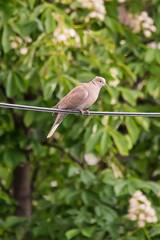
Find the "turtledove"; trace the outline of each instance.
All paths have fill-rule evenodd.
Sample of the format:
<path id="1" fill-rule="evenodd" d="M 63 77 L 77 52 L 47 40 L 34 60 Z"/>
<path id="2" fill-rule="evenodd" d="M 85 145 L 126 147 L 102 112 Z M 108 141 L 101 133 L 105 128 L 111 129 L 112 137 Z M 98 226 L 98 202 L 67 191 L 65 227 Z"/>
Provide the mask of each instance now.
<path id="1" fill-rule="evenodd" d="M 86 109 L 89 107 L 97 100 L 101 87 L 106 86 L 107 88 L 107 85 L 105 79 L 101 77 L 95 77 L 93 80 L 87 83 L 82 83 L 73 89 L 55 105 L 53 108 L 67 110 L 80 110 L 83 115 L 85 111 L 89 114 L 89 111 L 84 109 Z M 47 136 L 47 138 L 49 138 L 53 135 L 57 128 L 65 117 L 67 116 L 67 113 L 60 113 L 56 114 L 56 113 L 52 115 L 57 115 L 57 117 L 50 131 Z"/>

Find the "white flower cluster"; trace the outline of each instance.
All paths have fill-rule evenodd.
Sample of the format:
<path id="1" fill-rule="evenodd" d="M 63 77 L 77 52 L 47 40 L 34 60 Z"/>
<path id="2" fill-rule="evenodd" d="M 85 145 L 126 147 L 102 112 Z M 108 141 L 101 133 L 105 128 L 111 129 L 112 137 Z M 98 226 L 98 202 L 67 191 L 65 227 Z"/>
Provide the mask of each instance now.
<path id="1" fill-rule="evenodd" d="M 120 45 L 125 45 L 126 44 L 126 40 L 123 39 L 120 41 Z"/>
<path id="2" fill-rule="evenodd" d="M 57 187 L 58 185 L 57 181 L 53 180 L 53 182 L 52 180 L 50 184 L 51 186 L 52 187 Z"/>
<path id="3" fill-rule="evenodd" d="M 58 23 L 57 27 L 54 32 L 53 37 L 52 39 L 53 43 L 63 43 L 68 46 L 73 44 L 75 45 L 76 43 L 76 47 L 81 47 L 80 40 L 80 38 L 76 31 L 72 28 L 67 28 L 64 24 L 63 20 L 62 20 L 60 15 L 58 13 L 54 12 L 52 12 L 52 14 L 54 18 L 57 22 Z M 71 40 L 73 41 L 70 41 Z"/>
<path id="4" fill-rule="evenodd" d="M 27 54 L 28 50 L 28 48 L 24 46 L 25 47 L 21 47 L 20 50 L 20 54 L 25 55 Z"/>
<path id="5" fill-rule="evenodd" d="M 118 3 L 125 3 L 127 1 L 125 0 L 117 0 Z M 108 2 L 109 2 L 113 0 L 104 0 Z"/>
<path id="6" fill-rule="evenodd" d="M 27 48 L 26 44 L 32 42 L 32 39 L 28 36 L 25 37 L 24 40 L 18 36 L 10 36 L 10 38 L 9 38 L 11 42 L 10 45 L 12 49 L 19 49 L 19 53 L 22 55 L 26 55 L 28 51 L 28 46 Z"/>
<path id="7" fill-rule="evenodd" d="M 129 201 L 129 206 L 128 213 L 129 211 L 128 218 L 133 221 L 137 220 L 138 221 L 138 225 L 140 228 L 144 227 L 146 223 L 154 223 L 158 221 L 155 210 L 151 207 L 151 203 L 142 192 L 138 190 L 138 191 L 135 192 L 132 197 Z"/>
<path id="8" fill-rule="evenodd" d="M 86 21 L 89 21 L 90 18 L 95 18 L 101 21 L 104 21 L 105 13 L 106 15 L 106 10 L 104 5 L 104 1 L 102 0 L 78 0 L 78 2 L 80 2 L 82 6 L 82 7 L 87 8 L 92 10 L 89 14 L 87 18 L 86 17 Z"/>
<path id="9" fill-rule="evenodd" d="M 86 154 L 85 153 L 84 158 L 88 165 L 97 165 L 99 163 L 100 159 L 98 158 L 93 154 Z"/>
<path id="10" fill-rule="evenodd" d="M 77 48 L 80 44 L 80 38 L 79 36 L 73 28 L 64 28 L 66 27 L 61 28 L 60 25 L 54 32 L 54 37 L 52 39 L 53 42 L 55 43 L 59 42 L 58 43 L 64 42 L 62 43 L 65 43 L 65 45 L 69 45 L 69 44 L 68 40 L 73 39 L 74 39 L 77 45 L 76 44 Z"/>
<path id="11" fill-rule="evenodd" d="M 160 43 L 155 43 L 157 42 L 154 41 L 150 42 L 147 46 L 153 49 L 160 49 Z"/>
<path id="12" fill-rule="evenodd" d="M 119 3 L 124 3 L 126 1 L 124 0 L 118 0 Z"/>
<path id="13" fill-rule="evenodd" d="M 155 27 L 154 22 L 152 18 L 147 15 L 149 14 L 145 11 L 141 12 L 141 13 L 134 16 L 131 14 L 129 14 L 130 19 L 131 23 L 131 27 L 135 33 L 137 33 L 141 31 L 142 29 L 143 31 L 143 35 L 144 33 L 145 37 L 150 37 L 152 34 L 152 32 L 156 32 L 156 25 Z"/>
<path id="14" fill-rule="evenodd" d="M 110 81 L 109 84 L 111 86 L 116 87 L 119 83 L 120 82 L 118 78 L 118 70 L 116 68 L 112 68 L 110 69 L 110 73 L 114 78 L 115 80 L 114 81 Z"/>
<path id="15" fill-rule="evenodd" d="M 119 82 L 118 75 L 118 70 L 117 69 L 113 67 L 113 68 L 110 69 L 110 73 L 114 78 L 114 80 L 110 81 L 109 80 L 109 85 L 115 87 L 119 84 L 120 80 Z M 116 102 L 116 98 L 111 98 L 111 102 L 110 100 L 111 105 L 112 105 L 116 104 L 117 100 Z"/>

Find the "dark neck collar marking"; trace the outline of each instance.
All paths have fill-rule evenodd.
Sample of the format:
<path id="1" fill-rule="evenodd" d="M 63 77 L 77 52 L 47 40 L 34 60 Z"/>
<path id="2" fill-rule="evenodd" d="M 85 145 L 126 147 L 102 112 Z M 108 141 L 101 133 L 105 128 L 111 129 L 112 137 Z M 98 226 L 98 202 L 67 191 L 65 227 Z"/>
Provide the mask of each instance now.
<path id="1" fill-rule="evenodd" d="M 96 85 L 94 81 L 91 82 L 95 85 Z"/>

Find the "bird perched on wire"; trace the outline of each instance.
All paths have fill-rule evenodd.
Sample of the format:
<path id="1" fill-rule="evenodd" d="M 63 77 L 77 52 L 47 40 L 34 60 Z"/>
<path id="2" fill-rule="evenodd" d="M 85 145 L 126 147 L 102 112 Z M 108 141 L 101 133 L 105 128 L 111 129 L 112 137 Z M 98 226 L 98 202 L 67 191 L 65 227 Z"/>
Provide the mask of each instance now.
<path id="1" fill-rule="evenodd" d="M 87 83 L 82 83 L 73 89 L 55 105 L 53 108 L 67 110 L 80 110 L 81 114 L 85 114 L 83 113 L 86 112 L 89 114 L 89 110 L 85 110 L 89 107 L 97 100 L 101 87 L 106 86 L 107 88 L 107 85 L 105 79 L 101 77 L 96 76 L 93 80 Z M 57 128 L 65 117 L 66 117 L 67 113 L 59 113 L 58 112 L 57 117 L 50 131 L 47 136 L 47 138 L 50 138 L 54 133 Z M 55 115 L 54 112 L 53 115 Z"/>

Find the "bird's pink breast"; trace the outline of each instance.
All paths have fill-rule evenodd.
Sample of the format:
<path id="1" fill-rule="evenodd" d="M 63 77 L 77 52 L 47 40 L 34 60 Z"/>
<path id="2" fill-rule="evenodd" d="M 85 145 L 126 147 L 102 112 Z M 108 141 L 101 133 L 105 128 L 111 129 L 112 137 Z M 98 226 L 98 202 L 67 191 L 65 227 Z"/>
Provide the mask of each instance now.
<path id="1" fill-rule="evenodd" d="M 86 100 L 79 106 L 78 105 L 78 109 L 76 110 L 86 109 L 92 105 L 97 100 L 99 92 L 99 89 L 95 88 L 94 84 L 93 87 L 91 84 L 89 87 L 87 83 L 87 88 L 84 83 L 84 86 L 88 92 L 88 96 Z"/>

